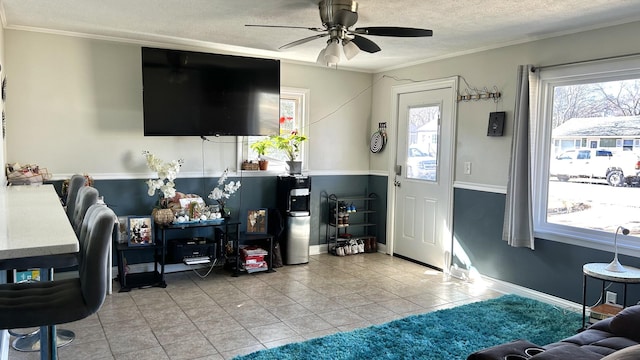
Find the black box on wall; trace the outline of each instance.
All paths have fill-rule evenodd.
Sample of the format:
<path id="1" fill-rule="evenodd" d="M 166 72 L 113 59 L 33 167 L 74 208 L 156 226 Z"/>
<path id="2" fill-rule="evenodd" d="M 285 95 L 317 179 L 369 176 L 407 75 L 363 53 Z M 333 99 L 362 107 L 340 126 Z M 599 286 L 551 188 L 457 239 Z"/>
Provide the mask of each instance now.
<path id="1" fill-rule="evenodd" d="M 506 114 L 505 112 L 491 112 L 489 119 L 487 136 L 503 136 L 504 125 Z"/>

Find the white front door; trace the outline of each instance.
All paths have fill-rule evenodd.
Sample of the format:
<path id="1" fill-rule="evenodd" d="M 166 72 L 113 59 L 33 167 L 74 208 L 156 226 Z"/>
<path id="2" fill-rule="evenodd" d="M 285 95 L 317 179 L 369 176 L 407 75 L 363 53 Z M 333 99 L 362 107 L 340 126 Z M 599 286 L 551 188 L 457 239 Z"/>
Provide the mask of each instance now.
<path id="1" fill-rule="evenodd" d="M 451 225 L 453 161 L 453 144 L 455 143 L 454 112 L 456 80 L 445 81 L 425 83 L 420 87 L 398 88 L 396 104 L 398 129 L 397 136 L 395 190 L 395 203 L 392 246 L 394 253 L 443 270 L 448 266 L 451 254 Z"/>

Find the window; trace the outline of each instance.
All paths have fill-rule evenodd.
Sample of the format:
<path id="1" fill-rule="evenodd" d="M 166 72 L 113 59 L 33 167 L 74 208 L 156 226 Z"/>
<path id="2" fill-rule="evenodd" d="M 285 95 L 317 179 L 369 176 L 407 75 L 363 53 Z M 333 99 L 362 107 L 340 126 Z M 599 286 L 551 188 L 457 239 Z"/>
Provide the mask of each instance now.
<path id="1" fill-rule="evenodd" d="M 282 88 L 280 98 L 280 134 L 285 135 L 289 134 L 293 131 L 306 135 L 306 123 L 308 115 L 307 103 L 309 91 L 305 89 L 289 88 Z M 287 160 L 286 156 L 276 151 L 270 150 L 263 158 L 269 160 L 269 170 L 278 171 L 284 170 L 285 166 L 284 162 Z M 266 137 L 260 136 L 248 136 L 246 145 L 244 149 L 248 155 L 244 157 L 253 160 L 257 160 L 258 154 L 249 145 Z M 301 157 L 303 161 L 303 166 L 307 166 L 308 161 L 307 148 L 307 142 L 304 142 Z"/>
<path id="2" fill-rule="evenodd" d="M 410 108 L 408 114 L 409 118 L 409 122 L 407 138 L 409 144 L 409 148 L 406 167 L 407 178 L 416 179 L 434 182 L 438 180 L 438 169 L 437 165 L 438 151 L 438 132 L 440 131 L 439 122 L 441 110 L 439 105 L 433 105 L 429 106 L 422 106 Z"/>
<path id="3" fill-rule="evenodd" d="M 537 150 L 533 155 L 534 171 L 533 195 L 534 199 L 534 232 L 537 237 L 606 250 L 612 250 L 613 236 L 619 225 L 631 230 L 631 236 L 618 236 L 618 244 L 625 253 L 640 255 L 640 224 L 640 208 L 637 201 L 640 197 L 640 149 L 634 146 L 635 141 L 640 135 L 640 67 L 637 59 L 629 60 L 619 59 L 610 61 L 545 69 L 540 72 L 539 96 L 540 102 L 534 137 Z"/>

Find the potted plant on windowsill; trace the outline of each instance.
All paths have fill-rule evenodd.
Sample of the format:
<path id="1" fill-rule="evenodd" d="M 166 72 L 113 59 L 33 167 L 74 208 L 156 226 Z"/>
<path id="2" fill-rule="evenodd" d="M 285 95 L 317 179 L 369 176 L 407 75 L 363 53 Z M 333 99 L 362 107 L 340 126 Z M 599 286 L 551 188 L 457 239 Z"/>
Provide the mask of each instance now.
<path id="1" fill-rule="evenodd" d="M 286 162 L 289 167 L 289 174 L 301 174 L 302 162 L 297 160 L 300 154 L 302 143 L 308 139 L 306 136 L 298 134 L 295 130 L 288 135 L 276 135 L 270 137 L 275 148 L 281 151 L 283 151 L 289 160 Z"/>
<path id="2" fill-rule="evenodd" d="M 274 143 L 270 137 L 268 137 L 261 140 L 251 144 L 250 146 L 258 155 L 258 164 L 260 170 L 267 170 L 268 166 L 268 160 L 263 158 L 266 154 L 268 150 L 274 147 Z"/>

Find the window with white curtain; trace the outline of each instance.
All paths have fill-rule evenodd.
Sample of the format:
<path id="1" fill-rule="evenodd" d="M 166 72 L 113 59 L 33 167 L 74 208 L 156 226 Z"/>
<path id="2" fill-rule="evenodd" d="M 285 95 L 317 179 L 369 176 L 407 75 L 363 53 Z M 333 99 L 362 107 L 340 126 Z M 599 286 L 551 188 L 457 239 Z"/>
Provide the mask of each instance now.
<path id="1" fill-rule="evenodd" d="M 619 225 L 631 230 L 630 236 L 618 236 L 618 244 L 629 253 L 640 254 L 640 165 L 640 63 L 636 57 L 619 59 L 553 67 L 540 70 L 539 118 L 534 120 L 534 138 L 538 152 L 532 155 L 536 170 L 533 182 L 534 212 L 534 231 L 536 237 L 606 250 L 612 250 L 613 237 Z"/>

